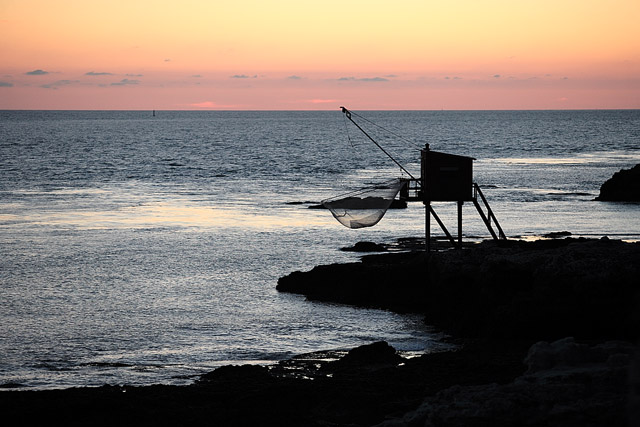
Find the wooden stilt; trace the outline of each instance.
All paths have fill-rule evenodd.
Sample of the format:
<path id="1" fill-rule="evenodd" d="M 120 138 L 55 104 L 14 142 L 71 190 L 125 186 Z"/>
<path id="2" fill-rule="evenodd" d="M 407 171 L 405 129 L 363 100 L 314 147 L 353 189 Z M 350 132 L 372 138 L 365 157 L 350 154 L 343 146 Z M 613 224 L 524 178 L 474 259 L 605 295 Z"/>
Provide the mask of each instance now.
<path id="1" fill-rule="evenodd" d="M 452 236 L 433 208 L 430 204 L 429 206 L 429 210 L 438 224 L 441 228 L 453 246 L 455 247 L 456 245 L 455 239 Z"/>
<path id="2" fill-rule="evenodd" d="M 458 249 L 462 249 L 462 207 L 464 202 L 462 201 L 458 201 L 457 204 L 458 224 Z"/>
<path id="3" fill-rule="evenodd" d="M 425 244 L 427 256 L 430 254 L 430 210 L 431 212 L 430 202 L 426 201 L 424 202 L 425 206 Z"/>

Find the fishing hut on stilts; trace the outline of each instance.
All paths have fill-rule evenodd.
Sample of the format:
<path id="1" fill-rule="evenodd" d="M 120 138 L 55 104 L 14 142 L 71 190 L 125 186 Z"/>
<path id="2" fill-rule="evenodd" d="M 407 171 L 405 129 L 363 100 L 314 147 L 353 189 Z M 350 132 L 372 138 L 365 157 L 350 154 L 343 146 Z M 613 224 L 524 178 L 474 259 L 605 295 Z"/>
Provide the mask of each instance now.
<path id="1" fill-rule="evenodd" d="M 397 179 L 369 188 L 323 200 L 322 204 L 331 211 L 333 215 L 340 223 L 349 228 L 359 228 L 373 226 L 380 221 L 397 196 L 401 202 L 422 202 L 425 207 L 425 251 L 431 252 L 431 218 L 432 216 L 455 248 L 462 248 L 462 207 L 465 202 L 472 202 L 494 240 L 506 240 L 506 237 L 478 184 L 473 181 L 473 158 L 430 150 L 429 143 L 421 150 L 421 176 L 417 179 L 363 129 L 353 118 L 354 113 L 344 107 L 340 107 L 343 113 L 361 132 L 410 177 Z M 432 202 L 457 202 L 457 239 L 454 238 L 433 208 Z"/>

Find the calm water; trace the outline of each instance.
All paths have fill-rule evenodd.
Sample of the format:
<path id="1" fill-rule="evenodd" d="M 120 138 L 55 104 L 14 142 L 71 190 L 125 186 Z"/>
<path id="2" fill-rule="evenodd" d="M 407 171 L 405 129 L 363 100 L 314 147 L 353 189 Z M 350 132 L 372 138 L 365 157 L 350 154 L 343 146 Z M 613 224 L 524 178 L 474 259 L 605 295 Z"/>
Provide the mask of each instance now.
<path id="1" fill-rule="evenodd" d="M 348 230 L 337 223 L 327 211 L 306 209 L 309 203 L 399 175 L 399 170 L 351 126 L 346 128 L 341 112 L 159 112 L 155 118 L 148 112 L 0 112 L 0 384 L 17 384 L 33 389 L 109 384 L 187 384 L 196 375 L 228 363 L 266 363 L 304 352 L 353 346 L 384 339 L 400 350 L 419 352 L 437 350 L 439 333 L 422 324 L 420 317 L 309 302 L 302 297 L 276 293 L 277 278 L 292 271 L 309 269 L 318 264 L 354 260 L 358 257 L 338 250 L 361 240 L 385 241 L 424 234 L 424 210 L 418 203 L 403 211 L 390 211 L 374 229 Z M 401 140 L 374 127 L 368 130 L 411 171 L 419 175 L 419 148 L 428 142 L 434 150 L 475 157 L 474 172 L 508 236 L 532 237 L 546 232 L 567 230 L 577 235 L 640 239 L 640 204 L 593 202 L 601 184 L 616 171 L 640 163 L 640 111 L 444 112 L 365 112 L 363 116 L 409 140 Z M 476 240 L 489 236 L 472 206 L 464 205 L 464 236 Z M 433 206 L 455 231 L 455 205 L 444 203 Z"/>

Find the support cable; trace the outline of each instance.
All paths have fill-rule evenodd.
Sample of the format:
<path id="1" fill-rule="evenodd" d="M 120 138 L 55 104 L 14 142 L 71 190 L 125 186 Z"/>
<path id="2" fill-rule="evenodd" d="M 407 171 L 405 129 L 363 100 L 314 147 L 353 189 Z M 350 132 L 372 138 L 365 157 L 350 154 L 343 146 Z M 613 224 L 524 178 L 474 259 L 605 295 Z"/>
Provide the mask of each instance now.
<path id="1" fill-rule="evenodd" d="M 413 179 L 417 179 L 405 168 L 392 156 L 376 141 L 361 127 L 352 119 L 350 111 L 344 107 L 340 107 L 342 111 L 345 115 L 347 119 L 348 119 L 370 140 L 386 155 L 403 171 Z"/>
<path id="2" fill-rule="evenodd" d="M 390 134 L 412 146 L 417 149 L 421 151 L 422 147 L 414 142 L 409 140 L 394 132 L 365 118 L 365 117 L 356 113 L 352 111 L 350 111 L 351 114 L 367 122 L 373 126 L 377 127 L 382 130 L 389 133 Z M 345 107 L 340 107 L 343 108 Z"/>

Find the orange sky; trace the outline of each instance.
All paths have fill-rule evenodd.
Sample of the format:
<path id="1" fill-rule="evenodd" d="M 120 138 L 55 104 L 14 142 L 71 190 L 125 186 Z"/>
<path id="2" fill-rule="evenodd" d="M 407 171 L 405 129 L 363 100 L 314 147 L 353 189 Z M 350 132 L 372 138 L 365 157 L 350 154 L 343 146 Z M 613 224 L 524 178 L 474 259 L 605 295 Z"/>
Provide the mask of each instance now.
<path id="1" fill-rule="evenodd" d="M 343 104 L 355 109 L 516 109 L 640 108 L 640 1 L 636 0 L 439 1 L 421 0 L 322 1 L 256 0 L 233 1 L 91 0 L 0 0 L 0 109 L 334 109 Z"/>

